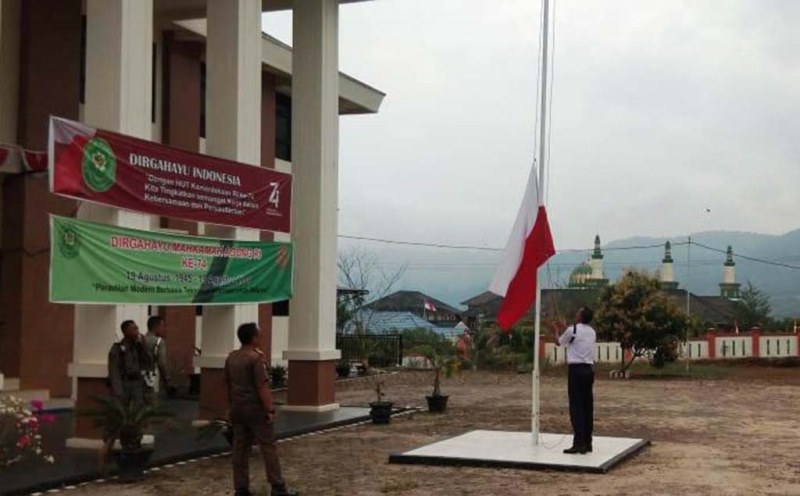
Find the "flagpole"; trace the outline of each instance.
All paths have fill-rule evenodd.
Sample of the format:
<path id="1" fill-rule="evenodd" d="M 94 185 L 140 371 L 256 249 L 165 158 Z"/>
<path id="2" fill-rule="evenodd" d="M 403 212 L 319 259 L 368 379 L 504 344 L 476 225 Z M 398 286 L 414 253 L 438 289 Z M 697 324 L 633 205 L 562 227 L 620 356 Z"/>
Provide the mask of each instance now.
<path id="1" fill-rule="evenodd" d="M 549 20 L 549 0 L 543 0 L 542 49 L 541 111 L 540 118 L 539 155 L 538 165 L 539 169 L 538 190 L 539 205 L 544 205 L 545 165 L 547 93 L 548 45 L 549 38 L 548 34 Z M 538 268 L 537 273 L 534 330 L 532 385 L 532 414 L 531 418 L 533 443 L 535 447 L 539 445 L 540 429 L 540 365 L 539 354 L 541 326 L 541 293 L 542 269 Z"/>

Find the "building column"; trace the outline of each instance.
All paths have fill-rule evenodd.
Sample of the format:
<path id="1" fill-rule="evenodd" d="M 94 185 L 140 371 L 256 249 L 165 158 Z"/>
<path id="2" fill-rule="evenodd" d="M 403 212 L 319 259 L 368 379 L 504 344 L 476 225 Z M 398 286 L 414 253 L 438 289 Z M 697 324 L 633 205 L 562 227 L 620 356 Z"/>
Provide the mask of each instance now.
<path id="1" fill-rule="evenodd" d="M 1 0 L 0 5 L 0 72 L 3 76 L 0 80 L 0 143 L 8 143 L 13 144 L 17 142 L 17 117 L 19 90 L 20 18 L 20 0 Z"/>
<path id="2" fill-rule="evenodd" d="M 19 95 L 18 86 L 19 82 L 20 0 L 1 0 L 0 5 L 0 75 L 0 143 L 17 143 L 18 99 Z M 19 335 L 10 335 L 9 325 L 5 324 L 11 318 L 7 314 L 12 306 L 8 299 L 19 300 L 17 296 L 8 293 L 9 283 L 9 270 L 4 270 L 0 282 L 0 323 L 0 359 L 0 378 L 4 370 L 11 377 L 19 377 Z M 0 174 L 0 253 L 8 245 L 3 243 L 3 231 L 4 177 Z M 1 288 L 6 288 L 5 293 Z"/>
<path id="3" fill-rule="evenodd" d="M 341 355 L 335 347 L 337 227 L 338 149 L 338 0 L 309 0 L 294 3 L 293 23 L 292 142 L 292 167 L 294 174 L 294 190 L 292 238 L 295 248 L 295 289 L 289 326 L 289 347 L 283 356 L 289 361 L 288 374 L 289 383 L 288 400 L 289 408 L 316 411 L 335 409 L 335 362 Z"/>
<path id="4" fill-rule="evenodd" d="M 153 0 L 86 0 L 87 28 L 85 122 L 89 125 L 145 139 L 151 139 Z M 120 336 L 119 327 L 122 321 L 133 318 L 142 329 L 147 320 L 147 307 L 142 305 L 101 305 L 85 306 L 77 305 L 75 309 L 75 334 L 73 360 L 69 367 L 69 374 L 73 381 L 73 394 L 76 398 L 76 408 L 82 408 L 92 405 L 91 395 L 108 393 L 106 384 L 107 370 L 107 355 L 111 346 Z M 102 223 L 147 230 L 151 228 L 154 217 L 102 206 L 83 203 L 78 212 L 78 218 Z M 100 445 L 100 434 L 87 419 L 78 418 L 76 422 L 76 437 L 68 440 L 68 447 L 96 447 Z"/>
<path id="5" fill-rule="evenodd" d="M 261 0 L 237 0 L 230 2 L 207 2 L 206 87 L 206 154 L 260 166 L 261 139 Z M 228 400 L 221 395 L 224 361 L 230 352 L 239 347 L 236 332 L 239 324 L 259 321 L 258 304 L 209 306 L 204 309 L 202 327 L 202 356 L 195 358 L 195 365 L 202 369 L 200 406 L 202 416 L 215 416 L 225 414 Z M 206 225 L 204 233 L 208 236 L 258 241 L 259 230 Z"/>
<path id="6" fill-rule="evenodd" d="M 758 358 L 761 356 L 760 348 L 761 328 L 754 327 L 751 331 L 751 337 L 752 343 L 751 341 L 752 356 Z"/>
<path id="7" fill-rule="evenodd" d="M 706 337 L 708 345 L 708 358 L 712 359 L 716 359 L 716 332 L 712 331 L 708 331 Z"/>

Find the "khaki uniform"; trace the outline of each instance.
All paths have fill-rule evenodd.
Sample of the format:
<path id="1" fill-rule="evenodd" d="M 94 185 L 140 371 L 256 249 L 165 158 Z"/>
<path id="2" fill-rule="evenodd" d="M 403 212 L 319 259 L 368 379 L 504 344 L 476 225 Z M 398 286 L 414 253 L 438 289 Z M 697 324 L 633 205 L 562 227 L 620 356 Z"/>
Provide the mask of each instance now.
<path id="1" fill-rule="evenodd" d="M 149 404 L 154 404 L 157 398 L 162 385 L 166 391 L 170 385 L 170 378 L 167 363 L 167 354 L 166 343 L 164 339 L 159 337 L 154 332 L 148 332 L 144 338 L 144 345 L 149 355 L 151 367 L 149 371 L 151 384 L 145 384 L 145 400 Z"/>
<path id="2" fill-rule="evenodd" d="M 142 341 L 129 341 L 124 339 L 114 344 L 109 352 L 108 361 L 108 377 L 112 395 L 116 397 L 126 406 L 132 404 L 141 405 L 144 400 L 145 387 L 143 371 L 150 369 L 150 360 Z"/>
<path id="3" fill-rule="evenodd" d="M 230 404 L 230 419 L 233 429 L 234 441 L 232 461 L 233 465 L 234 486 L 237 491 L 247 492 L 249 485 L 249 457 L 250 449 L 254 442 L 258 444 L 262 454 L 269 483 L 274 485 L 283 483 L 280 464 L 278 457 L 273 424 L 267 421 L 267 413 L 258 394 L 258 388 L 270 382 L 263 353 L 253 348 L 247 347 L 230 353 L 225 364 L 225 379 L 228 389 Z"/>

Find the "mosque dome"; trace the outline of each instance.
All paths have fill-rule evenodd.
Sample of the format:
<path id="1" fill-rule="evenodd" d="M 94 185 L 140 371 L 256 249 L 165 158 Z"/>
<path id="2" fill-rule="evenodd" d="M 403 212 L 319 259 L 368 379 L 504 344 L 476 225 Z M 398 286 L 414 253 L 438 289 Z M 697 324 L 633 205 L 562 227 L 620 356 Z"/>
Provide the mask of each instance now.
<path id="1" fill-rule="evenodd" d="M 591 266 L 586 262 L 584 262 L 578 266 L 571 272 L 569 280 L 569 287 L 587 287 L 587 281 L 591 278 L 593 271 Z"/>

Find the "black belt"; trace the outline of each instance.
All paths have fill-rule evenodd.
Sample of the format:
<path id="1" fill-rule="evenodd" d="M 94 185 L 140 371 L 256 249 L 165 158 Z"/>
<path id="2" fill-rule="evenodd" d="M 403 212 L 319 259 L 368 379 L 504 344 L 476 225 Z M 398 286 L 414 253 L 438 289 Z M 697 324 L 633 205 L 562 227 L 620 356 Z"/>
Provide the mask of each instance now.
<path id="1" fill-rule="evenodd" d="M 584 363 L 571 363 L 570 362 L 569 367 L 592 367 L 593 365 L 594 364 Z"/>

